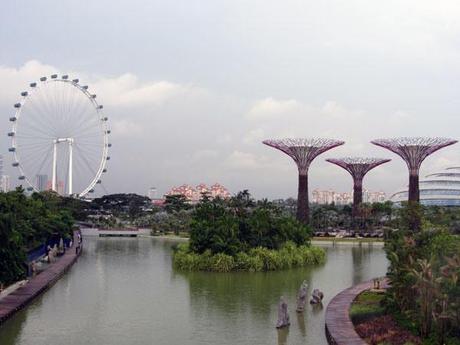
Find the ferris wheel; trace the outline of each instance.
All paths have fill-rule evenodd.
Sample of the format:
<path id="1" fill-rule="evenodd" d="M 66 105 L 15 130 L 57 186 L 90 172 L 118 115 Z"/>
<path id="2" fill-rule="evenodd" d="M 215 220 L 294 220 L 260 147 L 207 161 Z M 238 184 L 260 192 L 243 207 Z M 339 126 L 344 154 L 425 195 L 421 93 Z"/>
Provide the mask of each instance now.
<path id="1" fill-rule="evenodd" d="M 49 77 L 41 77 L 39 82 L 30 83 L 28 90 L 21 93 L 21 100 L 14 105 L 15 113 L 10 119 L 13 129 L 7 134 L 11 138 L 12 144 L 9 150 L 13 155 L 13 166 L 19 169 L 19 180 L 25 181 L 28 185 L 27 190 L 34 191 L 53 190 L 62 195 L 82 197 L 93 192 L 96 185 L 101 183 L 101 175 L 107 171 L 106 167 L 110 151 L 108 118 L 102 113 L 103 106 L 96 101 L 96 95 L 89 92 L 87 85 L 80 85 L 78 79 L 70 79 L 68 75 L 59 76 L 54 74 Z"/>

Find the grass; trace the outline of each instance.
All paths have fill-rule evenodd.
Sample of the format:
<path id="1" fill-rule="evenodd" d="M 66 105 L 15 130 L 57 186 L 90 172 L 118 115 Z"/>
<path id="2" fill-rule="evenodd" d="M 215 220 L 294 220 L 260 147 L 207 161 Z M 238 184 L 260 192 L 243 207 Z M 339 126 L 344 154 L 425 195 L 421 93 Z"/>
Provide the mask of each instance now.
<path id="1" fill-rule="evenodd" d="M 375 292 L 365 291 L 356 297 L 350 308 L 349 313 L 353 323 L 356 324 L 369 319 L 372 318 L 383 315 L 385 313 L 385 309 L 382 305 L 382 301 L 384 297 L 384 294 Z"/>

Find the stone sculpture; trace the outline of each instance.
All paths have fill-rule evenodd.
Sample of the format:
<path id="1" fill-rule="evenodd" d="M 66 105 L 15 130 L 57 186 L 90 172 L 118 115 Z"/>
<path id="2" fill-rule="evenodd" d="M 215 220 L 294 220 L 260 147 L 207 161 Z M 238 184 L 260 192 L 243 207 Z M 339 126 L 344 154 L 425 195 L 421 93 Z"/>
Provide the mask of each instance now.
<path id="1" fill-rule="evenodd" d="M 322 303 L 322 300 L 324 296 L 323 292 L 318 289 L 314 289 L 312 293 L 312 297 L 310 300 L 310 304 L 318 304 Z"/>
<path id="2" fill-rule="evenodd" d="M 287 304 L 283 296 L 281 296 L 278 308 L 278 320 L 276 326 L 276 328 L 281 328 L 286 327 L 290 325 L 288 310 Z"/>
<path id="3" fill-rule="evenodd" d="M 297 306 L 296 311 L 300 313 L 304 311 L 306 303 L 307 295 L 307 291 L 308 285 L 306 281 L 303 281 L 299 290 L 297 298 Z"/>

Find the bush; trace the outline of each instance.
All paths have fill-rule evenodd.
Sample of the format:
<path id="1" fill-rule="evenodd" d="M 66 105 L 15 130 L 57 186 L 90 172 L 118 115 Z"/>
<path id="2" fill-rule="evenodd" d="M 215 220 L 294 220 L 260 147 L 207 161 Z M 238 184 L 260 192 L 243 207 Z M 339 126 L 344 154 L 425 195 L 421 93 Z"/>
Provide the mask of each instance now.
<path id="1" fill-rule="evenodd" d="M 269 271 L 294 267 L 299 267 L 307 265 L 324 263 L 326 255 L 323 249 L 315 247 L 297 246 L 293 242 L 289 242 L 279 250 L 275 250 L 262 247 L 253 248 L 248 253 L 244 252 L 238 252 L 235 256 L 231 256 L 224 253 L 219 253 L 213 254 L 208 250 L 200 254 L 191 251 L 188 244 L 180 244 L 174 249 L 173 258 L 174 267 L 180 270 L 189 271 L 204 271 L 219 272 L 242 271 L 256 272 L 259 271 Z"/>

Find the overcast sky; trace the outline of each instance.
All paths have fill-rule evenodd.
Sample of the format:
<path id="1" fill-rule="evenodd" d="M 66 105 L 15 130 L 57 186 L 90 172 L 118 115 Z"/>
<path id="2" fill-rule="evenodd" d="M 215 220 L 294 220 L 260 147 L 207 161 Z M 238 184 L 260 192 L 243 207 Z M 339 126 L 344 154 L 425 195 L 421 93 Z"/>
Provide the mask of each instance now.
<path id="1" fill-rule="evenodd" d="M 33 1 L 7 0 L 0 5 L 0 141 L 0 152 L 10 164 L 8 145 L 9 117 L 22 89 L 43 75 L 67 73 L 89 84 L 103 105 L 111 124 L 113 148 L 104 184 L 108 192 L 135 192 L 146 195 L 149 186 L 156 186 L 161 194 L 174 185 L 221 182 L 233 193 L 247 188 L 257 197 L 279 198 L 297 195 L 297 170 L 292 159 L 260 143 L 264 138 L 293 137 L 329 137 L 346 140 L 346 145 L 319 156 L 310 168 L 310 188 L 350 191 L 351 179 L 345 171 L 324 161 L 325 158 L 361 155 L 393 158 L 391 162 L 372 171 L 364 181 L 365 187 L 390 193 L 407 184 L 407 171 L 403 161 L 390 152 L 369 144 L 370 140 L 379 137 L 408 136 L 444 136 L 460 139 L 460 20 L 460 1 L 397 0 L 377 1 L 362 0 L 284 1 L 256 0 L 162 0 Z M 422 169 L 422 175 L 450 165 L 460 165 L 460 143 L 436 153 L 427 159 Z M 8 173 L 17 178 L 17 173 L 9 168 Z"/>

